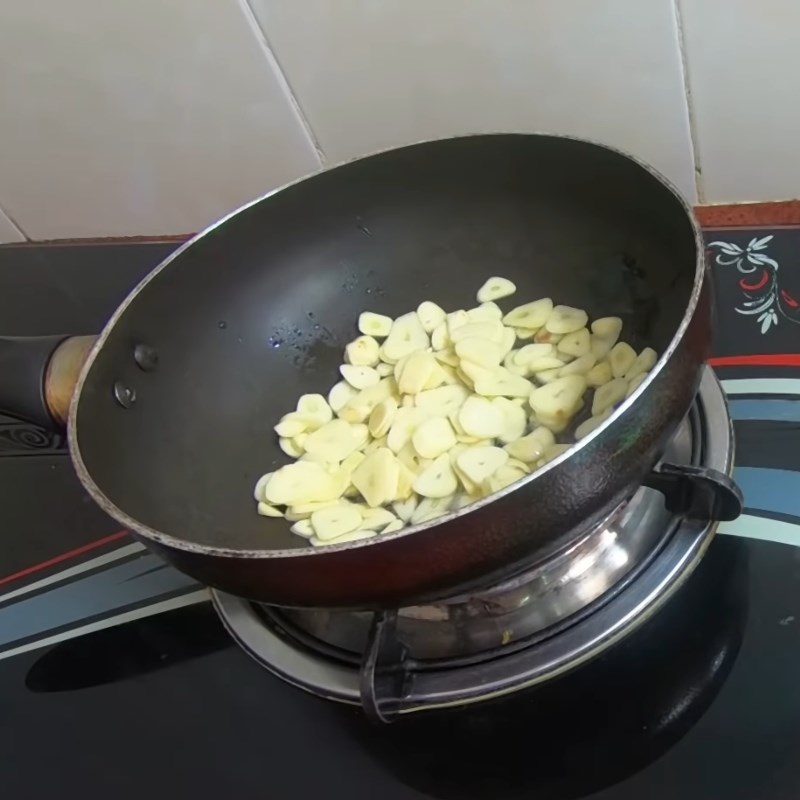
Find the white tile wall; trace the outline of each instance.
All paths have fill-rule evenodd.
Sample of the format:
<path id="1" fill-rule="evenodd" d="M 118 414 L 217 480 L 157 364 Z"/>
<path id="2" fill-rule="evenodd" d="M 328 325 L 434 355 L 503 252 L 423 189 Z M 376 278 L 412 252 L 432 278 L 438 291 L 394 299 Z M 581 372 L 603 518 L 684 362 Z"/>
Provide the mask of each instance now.
<path id="1" fill-rule="evenodd" d="M 569 132 L 616 145 L 645 158 L 672 179 L 689 198 L 695 199 L 693 165 L 673 0 L 568 0 L 302 0 L 249 0 L 328 159 L 335 161 L 394 145 L 460 133 L 505 130 Z"/>
<path id="2" fill-rule="evenodd" d="M 316 153 L 266 56 L 256 24 L 251 26 L 236 0 L 148 0 L 113 2 L 90 0 L 3 0 L 0 8 L 0 194 L 7 209 L 31 239 L 192 232 L 255 195 L 319 167 Z"/>
<path id="3" fill-rule="evenodd" d="M 800 194 L 800 158 L 797 153 L 800 130 L 797 77 L 800 73 L 800 4 L 795 0 L 763 0 L 757 4 L 749 0 L 680 0 L 699 159 L 706 202 L 720 202 L 798 198 Z"/>
<path id="4" fill-rule="evenodd" d="M 0 208 L 0 244 L 14 242 L 25 241 L 25 237 L 4 212 Z"/>

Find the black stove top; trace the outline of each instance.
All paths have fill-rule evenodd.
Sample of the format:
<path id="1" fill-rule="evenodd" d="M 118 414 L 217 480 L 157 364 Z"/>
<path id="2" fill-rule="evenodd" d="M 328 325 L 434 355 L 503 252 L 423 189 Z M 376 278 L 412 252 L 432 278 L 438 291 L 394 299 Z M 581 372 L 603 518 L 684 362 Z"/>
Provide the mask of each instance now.
<path id="1" fill-rule="evenodd" d="M 0 417 L 0 785 L 6 798 L 141 796 L 146 792 L 169 795 L 304 798 L 315 792 L 346 798 L 631 798 L 796 798 L 800 792 L 800 551 L 800 403 L 800 350 L 795 284 L 800 284 L 800 230 L 733 230 L 708 232 L 718 296 L 717 367 L 730 398 L 737 439 L 737 479 L 745 490 L 746 515 L 724 527 L 695 574 L 654 618 L 599 659 L 553 682 L 505 700 L 439 716 L 424 716 L 382 728 L 369 727 L 357 711 L 306 695 L 262 670 L 231 642 L 212 610 L 205 590 L 153 557 L 93 505 L 79 487 L 60 438 Z M 95 333 L 130 287 L 176 245 L 172 244 L 0 247 L 0 318 L 4 334 Z"/>

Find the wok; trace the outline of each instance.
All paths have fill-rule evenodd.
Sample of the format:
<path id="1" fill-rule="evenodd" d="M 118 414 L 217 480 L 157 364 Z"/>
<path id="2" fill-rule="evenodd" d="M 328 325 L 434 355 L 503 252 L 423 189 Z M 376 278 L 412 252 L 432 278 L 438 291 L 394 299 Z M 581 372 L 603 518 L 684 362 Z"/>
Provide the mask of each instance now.
<path id="1" fill-rule="evenodd" d="M 508 577 L 554 554 L 598 521 L 644 481 L 684 498 L 710 486 L 716 499 L 707 513 L 736 514 L 736 498 L 723 476 L 651 473 L 668 439 L 691 404 L 710 344 L 711 294 L 699 232 L 686 203 L 652 170 L 609 148 L 569 138 L 539 135 L 497 134 L 441 140 L 391 150 L 332 168 L 275 191 L 231 214 L 178 249 L 132 291 L 91 348 L 69 409 L 69 444 L 78 476 L 97 504 L 176 566 L 204 583 L 247 598 L 280 605 L 386 607 L 425 601 Z M 314 549 L 289 531 L 287 522 L 257 516 L 251 492 L 258 476 L 286 461 L 271 428 L 303 392 L 325 391 L 336 379 L 343 345 L 355 336 L 354 321 L 364 309 L 396 316 L 430 298 L 449 310 L 473 306 L 476 289 L 491 275 L 503 275 L 517 283 L 519 302 L 544 296 L 588 310 L 591 317 L 618 314 L 624 321 L 624 337 L 636 347 L 651 345 L 662 355 L 649 377 L 603 426 L 571 451 L 500 494 L 438 520 L 375 539 Z M 62 417 L 73 388 L 67 377 L 84 358 L 87 339 L 4 340 L 0 394 L 17 412 L 49 423 Z"/>

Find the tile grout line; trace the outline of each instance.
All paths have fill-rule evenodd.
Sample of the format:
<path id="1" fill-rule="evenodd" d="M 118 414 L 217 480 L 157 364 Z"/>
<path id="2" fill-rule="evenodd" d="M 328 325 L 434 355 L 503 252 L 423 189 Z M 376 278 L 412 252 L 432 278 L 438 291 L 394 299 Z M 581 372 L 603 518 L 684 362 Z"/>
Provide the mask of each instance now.
<path id="1" fill-rule="evenodd" d="M 686 52 L 684 36 L 683 18 L 680 8 L 681 0 L 672 0 L 673 12 L 675 22 L 681 73 L 687 110 L 692 163 L 698 204 L 702 205 L 705 201 L 704 179 L 702 171 L 693 97 L 689 76 L 688 57 Z"/>
<path id="2" fill-rule="evenodd" d="M 4 216 L 9 223 L 25 241 L 31 241 L 30 237 L 25 232 L 22 228 L 11 215 L 11 214 L 6 211 L 4 206 L 0 203 L 0 215 Z"/>
<path id="3" fill-rule="evenodd" d="M 287 76 L 251 6 L 250 0 L 238 0 L 239 5 L 246 20 L 253 32 L 284 93 L 287 97 L 297 117 L 301 127 L 313 148 L 321 167 L 327 163 L 327 156 L 322 148 L 300 103 L 288 80 Z"/>

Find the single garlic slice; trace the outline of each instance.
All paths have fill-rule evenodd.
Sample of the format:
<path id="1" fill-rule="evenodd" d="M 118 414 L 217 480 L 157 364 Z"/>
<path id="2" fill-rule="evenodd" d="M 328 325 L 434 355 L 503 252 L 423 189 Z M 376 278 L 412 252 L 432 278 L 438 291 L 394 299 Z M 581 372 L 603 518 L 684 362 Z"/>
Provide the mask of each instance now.
<path id="1" fill-rule="evenodd" d="M 448 336 L 452 337 L 454 330 L 470 322 L 469 317 L 464 309 L 460 309 L 446 314 L 446 321 Z"/>
<path id="2" fill-rule="evenodd" d="M 482 376 L 474 381 L 475 393 L 487 397 L 503 396 L 508 397 L 527 397 L 532 387 L 530 382 L 522 376 L 517 375 L 502 367 L 497 367 L 487 376 Z"/>
<path id="3" fill-rule="evenodd" d="M 437 326 L 431 333 L 431 344 L 435 351 L 440 351 L 445 350 L 450 347 L 452 343 L 449 336 L 447 324 L 445 322 Z"/>
<path id="4" fill-rule="evenodd" d="M 478 307 L 466 311 L 470 322 L 497 321 L 502 320 L 503 314 L 502 309 L 495 303 L 491 301 L 481 303 Z"/>
<path id="5" fill-rule="evenodd" d="M 482 339 L 499 344 L 503 341 L 504 335 L 504 328 L 501 322 L 492 319 L 492 321 L 474 322 L 469 322 L 456 328 L 452 333 L 450 337 L 452 342 L 456 344 L 464 339 L 473 338 Z"/>
<path id="6" fill-rule="evenodd" d="M 438 368 L 438 364 L 432 354 L 421 350 L 412 353 L 407 357 L 399 374 L 396 378 L 399 391 L 403 394 L 417 394 L 424 389 L 434 370 Z"/>
<path id="7" fill-rule="evenodd" d="M 611 350 L 608 355 L 608 360 L 611 366 L 612 374 L 614 378 L 623 378 L 636 360 L 637 356 L 635 351 L 630 345 L 625 342 L 618 342 Z"/>
<path id="8" fill-rule="evenodd" d="M 397 517 L 392 512 L 385 508 L 381 507 L 373 508 L 367 506 L 360 509 L 363 519 L 362 527 L 366 527 L 375 530 L 379 529 L 397 520 Z"/>
<path id="9" fill-rule="evenodd" d="M 395 499 L 399 476 L 399 467 L 393 452 L 387 448 L 379 448 L 368 455 L 360 465 L 354 470 L 351 480 L 363 497 L 369 506 L 375 507 L 388 503 Z"/>
<path id="10" fill-rule="evenodd" d="M 591 340 L 589 329 L 585 327 L 571 333 L 565 334 L 558 344 L 558 350 L 563 353 L 577 357 L 581 357 L 590 352 Z"/>
<path id="11" fill-rule="evenodd" d="M 455 346 L 456 353 L 460 359 L 468 361 L 488 369 L 492 369 L 498 366 L 505 355 L 503 346 L 490 340 L 477 337 L 468 337 L 457 342 Z"/>
<path id="12" fill-rule="evenodd" d="M 446 313 L 442 308 L 432 301 L 423 301 L 418 307 L 416 312 L 421 324 L 427 333 L 431 333 L 440 325 L 446 322 Z"/>
<path id="13" fill-rule="evenodd" d="M 350 385 L 357 389 L 361 390 L 378 383 L 380 379 L 380 377 L 374 368 L 366 366 L 359 366 L 347 364 L 342 364 L 339 369 L 342 376 Z"/>
<path id="14" fill-rule="evenodd" d="M 546 450 L 542 457 L 537 463 L 537 467 L 541 467 L 558 457 L 570 449 L 571 445 L 567 444 L 555 444 Z"/>
<path id="15" fill-rule="evenodd" d="M 362 522 L 362 515 L 355 506 L 341 504 L 316 511 L 311 515 L 310 520 L 314 533 L 320 540 L 325 541 L 335 539 L 359 528 Z"/>
<path id="16" fill-rule="evenodd" d="M 329 392 L 327 400 L 334 413 L 338 413 L 346 404 L 349 400 L 353 398 L 358 394 L 358 390 L 354 389 L 350 384 L 343 380 L 334 385 Z"/>
<path id="17" fill-rule="evenodd" d="M 538 329 L 535 328 L 531 329 L 520 328 L 514 328 L 517 338 L 521 340 L 526 340 L 530 339 L 534 337 Z"/>
<path id="18" fill-rule="evenodd" d="M 304 449 L 297 443 L 296 438 L 283 437 L 279 437 L 279 447 L 285 454 L 293 458 L 298 458 L 303 455 Z"/>
<path id="19" fill-rule="evenodd" d="M 405 527 L 405 522 L 400 519 L 395 519 L 385 526 L 381 531 L 381 535 L 395 532 Z"/>
<path id="20" fill-rule="evenodd" d="M 541 328 L 545 323 L 553 309 L 553 301 L 549 298 L 544 298 L 519 306 L 515 308 L 503 317 L 503 323 L 514 328 L 533 329 Z"/>
<path id="21" fill-rule="evenodd" d="M 477 292 L 477 301 L 481 303 L 497 300 L 511 295 L 516 292 L 516 285 L 511 281 L 502 277 L 490 277 Z"/>
<path id="22" fill-rule="evenodd" d="M 501 409 L 485 397 L 473 395 L 465 400 L 458 413 L 458 420 L 462 429 L 467 435 L 482 438 L 494 438 L 503 432 L 505 425 L 504 415 Z"/>
<path id="23" fill-rule="evenodd" d="M 358 449 L 365 438 L 364 433 L 365 425 L 351 424 L 341 419 L 335 419 L 308 435 L 304 443 L 306 452 L 311 455 L 330 463 L 337 463 L 342 461 L 354 451 Z"/>
<path id="24" fill-rule="evenodd" d="M 416 395 L 415 400 L 416 406 L 423 408 L 433 416 L 448 416 L 459 409 L 470 395 L 469 391 L 461 384 L 445 385 L 435 389 L 423 391 Z"/>
<path id="25" fill-rule="evenodd" d="M 258 514 L 268 517 L 284 517 L 284 513 L 274 506 L 260 500 L 257 505 L 257 510 Z"/>
<path id="26" fill-rule="evenodd" d="M 643 382 L 647 378 L 648 374 L 647 372 L 638 372 L 629 382 L 625 397 L 627 398 L 630 397 Z"/>
<path id="27" fill-rule="evenodd" d="M 341 495 L 341 487 L 334 477 L 319 464 L 311 461 L 299 461 L 280 468 L 274 472 L 265 489 L 265 501 L 273 505 L 294 505 L 305 502 L 335 499 Z"/>
<path id="28" fill-rule="evenodd" d="M 297 535 L 310 539 L 314 534 L 314 530 L 312 525 L 310 519 L 303 519 L 297 521 L 290 526 L 290 530 Z"/>
<path id="29" fill-rule="evenodd" d="M 265 501 L 265 488 L 274 473 L 270 472 L 261 476 L 256 483 L 254 489 L 254 498 L 257 502 L 261 502 Z"/>
<path id="30" fill-rule="evenodd" d="M 574 415 L 576 406 L 580 400 L 587 386 L 585 378 L 580 375 L 571 375 L 562 377 L 535 389 L 530 393 L 529 402 L 532 409 L 543 422 L 545 418 L 555 423 L 556 427 L 568 421 Z"/>
<path id="31" fill-rule="evenodd" d="M 489 492 L 499 492 L 526 476 L 527 472 L 506 464 L 502 466 L 492 475 L 487 480 L 486 487 Z"/>
<path id="32" fill-rule="evenodd" d="M 447 419 L 442 417 L 437 417 L 424 421 L 414 431 L 411 438 L 412 444 L 417 453 L 424 458 L 435 459 L 456 444 L 455 434 L 451 425 Z"/>
<path id="33" fill-rule="evenodd" d="M 313 393 L 311 394 L 305 394 L 300 397 L 297 404 L 297 413 L 309 422 L 308 428 L 315 429 L 328 422 L 333 418 L 333 411 L 331 407 L 324 397 L 320 394 Z"/>
<path id="34" fill-rule="evenodd" d="M 501 411 L 503 418 L 503 428 L 496 436 L 502 443 L 506 444 L 518 439 L 524 435 L 527 421 L 524 408 L 511 400 L 504 397 L 496 397 L 491 400 L 492 405 Z"/>
<path id="35" fill-rule="evenodd" d="M 527 464 L 536 462 L 555 441 L 555 436 L 548 428 L 541 426 L 536 428 L 526 435 L 506 445 L 504 449 L 511 456 Z"/>
<path id="36" fill-rule="evenodd" d="M 490 477 L 494 472 L 505 464 L 508 459 L 508 453 L 501 448 L 490 446 L 470 446 L 457 457 L 457 464 L 460 471 L 476 484 L 480 484 Z"/>
<path id="37" fill-rule="evenodd" d="M 533 343 L 524 346 L 517 350 L 514 359 L 515 364 L 526 365 L 544 358 L 556 358 L 556 349 L 554 345 L 547 343 Z M 559 359 L 558 367 L 562 363 Z"/>
<path id="38" fill-rule="evenodd" d="M 274 426 L 274 430 L 280 437 L 291 438 L 305 431 L 309 425 L 308 420 L 296 412 L 292 412 L 283 416 L 278 424 Z"/>
<path id="39" fill-rule="evenodd" d="M 573 361 L 560 368 L 559 373 L 559 377 L 563 377 L 569 375 L 587 375 L 595 365 L 596 359 L 594 355 L 590 352 L 586 352 L 584 355 L 580 356 Z"/>
<path id="40" fill-rule="evenodd" d="M 575 439 L 580 440 L 587 436 L 603 423 L 613 412 L 613 408 L 609 408 L 596 416 L 591 416 L 578 426 L 575 431 Z"/>
<path id="41" fill-rule="evenodd" d="M 567 334 L 575 332 L 586 326 L 588 322 L 588 315 L 584 310 L 564 305 L 558 305 L 553 308 L 545 323 L 545 328 L 550 332 L 554 334 Z"/>
<path id="42" fill-rule="evenodd" d="M 399 408 L 395 415 L 387 436 L 387 445 L 392 452 L 397 453 L 408 443 L 414 430 L 429 417 L 428 410 L 419 407 L 411 406 Z"/>
<path id="43" fill-rule="evenodd" d="M 631 381 L 640 374 L 649 372 L 655 364 L 658 357 L 656 351 L 646 346 L 638 355 L 623 377 L 627 380 Z"/>
<path id="44" fill-rule="evenodd" d="M 616 343 L 622 330 L 622 320 L 618 317 L 607 317 L 595 320 L 591 325 L 592 336 L 591 337 L 591 351 L 599 361 L 605 358 Z"/>
<path id="45" fill-rule="evenodd" d="M 358 328 L 361 333 L 369 336 L 383 338 L 389 335 L 393 324 L 392 318 L 387 316 L 371 312 L 363 312 L 359 315 L 358 322 Z"/>
<path id="46" fill-rule="evenodd" d="M 621 378 L 614 378 L 609 382 L 597 388 L 595 391 L 591 410 L 592 416 L 596 416 L 602 413 L 624 399 L 628 388 L 628 382 Z"/>
<path id="47" fill-rule="evenodd" d="M 429 338 L 416 312 L 411 312 L 398 317 L 394 322 L 390 332 L 380 349 L 380 353 L 382 360 L 395 364 L 400 358 L 417 350 L 426 349 L 430 344 Z"/>
<path id="48" fill-rule="evenodd" d="M 597 388 L 612 380 L 613 376 L 611 370 L 611 366 L 608 361 L 604 361 L 597 364 L 588 372 L 586 377 L 588 386 L 592 388 Z"/>
<path id="49" fill-rule="evenodd" d="M 392 422 L 398 410 L 398 405 L 397 400 L 393 397 L 389 397 L 378 403 L 372 411 L 369 418 L 368 426 L 370 434 L 377 439 L 383 437 L 388 433 Z"/>
<path id="50" fill-rule="evenodd" d="M 379 354 L 380 350 L 380 346 L 377 340 L 371 336 L 363 335 L 350 342 L 345 348 L 345 358 L 349 364 L 357 366 L 368 366 L 373 367 L 377 365 L 380 359 Z"/>
<path id="51" fill-rule="evenodd" d="M 409 523 L 418 504 L 419 500 L 417 495 L 411 494 L 407 499 L 396 501 L 392 504 L 392 508 L 399 519 L 405 523 Z"/>
<path id="52" fill-rule="evenodd" d="M 449 456 L 445 453 L 436 458 L 431 464 L 416 477 L 413 486 L 414 491 L 422 497 L 433 498 L 443 498 L 453 494 L 457 488 L 457 481 L 450 463 Z"/>
<path id="53" fill-rule="evenodd" d="M 430 521 L 444 515 L 448 512 L 453 501 L 453 496 L 447 496 L 442 498 L 422 498 L 414 511 L 410 520 L 410 524 L 419 524 Z"/>
<path id="54" fill-rule="evenodd" d="M 324 540 L 316 536 L 312 536 L 309 541 L 314 547 L 325 546 L 329 546 L 347 543 L 366 539 L 373 538 L 377 535 L 374 531 L 368 530 L 355 530 L 334 539 Z"/>

